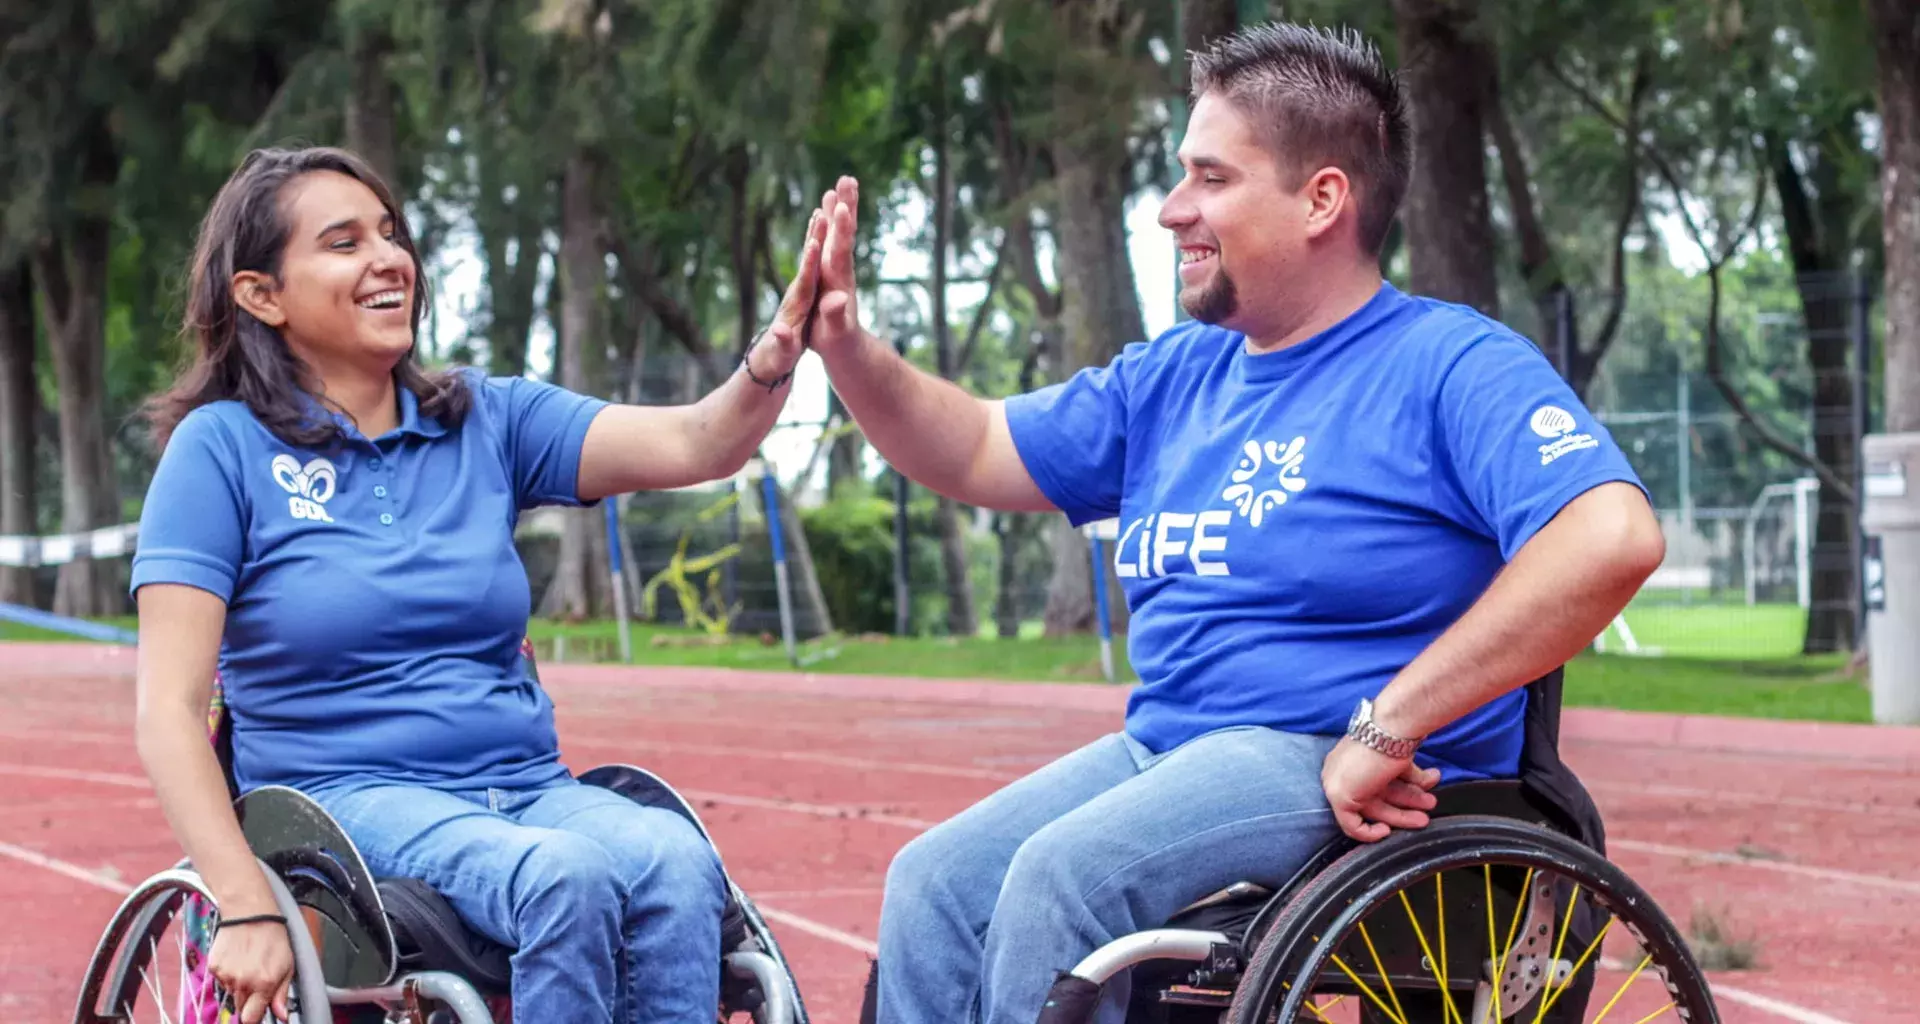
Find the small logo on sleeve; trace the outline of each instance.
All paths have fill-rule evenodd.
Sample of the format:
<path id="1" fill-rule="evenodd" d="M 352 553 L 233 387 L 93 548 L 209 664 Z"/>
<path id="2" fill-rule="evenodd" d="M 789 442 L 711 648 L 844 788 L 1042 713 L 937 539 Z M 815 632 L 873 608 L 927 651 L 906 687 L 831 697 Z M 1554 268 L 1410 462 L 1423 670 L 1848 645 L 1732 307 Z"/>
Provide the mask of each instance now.
<path id="1" fill-rule="evenodd" d="M 337 475 L 334 466 L 326 458 L 315 458 L 302 466 L 292 455 L 282 454 L 272 459 L 271 470 L 274 480 L 293 496 L 289 498 L 289 509 L 293 519 L 333 523 L 324 506 L 335 492 Z"/>
<path id="2" fill-rule="evenodd" d="M 1591 434 L 1574 432 L 1577 425 L 1575 417 L 1568 411 L 1553 405 L 1543 405 L 1535 410 L 1530 419 L 1530 428 L 1540 437 L 1549 439 L 1549 443 L 1539 446 L 1540 463 L 1544 466 L 1571 452 L 1598 447 L 1599 443 Z"/>

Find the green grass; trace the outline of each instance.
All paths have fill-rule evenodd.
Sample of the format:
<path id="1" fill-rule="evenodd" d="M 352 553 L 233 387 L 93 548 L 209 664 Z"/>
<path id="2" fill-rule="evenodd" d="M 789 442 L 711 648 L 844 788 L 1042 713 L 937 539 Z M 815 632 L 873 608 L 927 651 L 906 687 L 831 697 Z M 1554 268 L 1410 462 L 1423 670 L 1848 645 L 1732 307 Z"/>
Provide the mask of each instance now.
<path id="1" fill-rule="evenodd" d="M 1630 620 L 1643 646 L 1665 647 L 1669 654 L 1657 657 L 1586 653 L 1567 668 L 1567 705 L 1659 712 L 1845 722 L 1870 722 L 1870 700 L 1866 688 L 1845 673 L 1845 656 L 1711 657 L 1675 656 L 1659 629 L 1683 612 L 1703 631 L 1717 622 L 1728 623 L 1722 638 L 1733 651 L 1743 649 L 1737 638 L 1748 635 L 1738 616 L 1755 610 L 1695 606 L 1691 608 L 1654 608 L 1645 622 Z M 1091 637 L 1050 639 L 1025 634 L 1021 639 L 912 637 L 848 637 L 833 642 L 839 653 L 806 666 L 818 672 L 1042 682 L 1101 682 L 1097 642 Z M 793 670 L 775 637 L 733 637 L 713 645 L 687 631 L 635 623 L 632 630 L 635 665 L 690 665 L 773 671 Z M 568 624 L 534 621 L 531 630 L 542 662 L 616 661 L 618 632 L 611 621 Z M 56 640 L 65 638 L 0 622 L 0 640 Z M 1132 681 L 1122 638 L 1115 643 L 1116 671 L 1122 681 Z M 819 655 L 828 644 L 803 644 L 803 656 Z M 132 630 L 133 619 L 108 620 Z M 1774 647 L 1797 651 L 1797 631 L 1792 644 Z M 1780 618 L 1776 608 L 1758 612 Z M 1712 647 L 1696 638 L 1695 647 Z"/>
<path id="2" fill-rule="evenodd" d="M 1096 639 L 1088 637 L 1046 638 L 1030 634 L 1009 642 L 992 637 L 842 637 L 801 644 L 801 658 L 810 660 L 831 650 L 838 653 L 812 661 L 807 667 L 819 672 L 1012 681 L 1103 682 Z M 684 630 L 668 629 L 635 623 L 631 631 L 635 664 L 708 666 L 760 670 L 791 670 L 778 636 L 733 637 L 714 644 Z M 600 661 L 618 660 L 617 631 L 614 622 L 604 621 L 567 625 L 537 621 L 529 628 L 541 660 Z M 1117 638 L 1113 650 L 1117 679 L 1132 680 L 1123 638 Z"/>
<path id="3" fill-rule="evenodd" d="M 1625 612 L 1626 621 L 1641 647 L 1669 655 L 1747 659 L 1764 659 L 1797 656 L 1804 637 L 1806 613 L 1792 603 L 1756 604 L 1702 601 L 1683 605 L 1671 599 L 1649 600 L 1636 600 Z M 1610 632 L 1606 639 L 1610 650 L 1621 650 L 1620 638 Z"/>
<path id="4" fill-rule="evenodd" d="M 0 641 L 59 642 L 89 642 L 82 638 L 61 632 L 54 632 L 7 621 L 0 621 Z M 91 621 L 107 624 L 130 631 L 137 630 L 137 618 L 133 616 L 120 616 L 95 619 Z"/>
<path id="5" fill-rule="evenodd" d="M 1840 722 L 1871 722 L 1870 694 L 1860 681 L 1845 675 L 1845 655 L 1800 656 L 1747 660 L 1588 654 L 1576 658 L 1567 668 L 1565 699 L 1567 705 L 1657 712 Z"/>

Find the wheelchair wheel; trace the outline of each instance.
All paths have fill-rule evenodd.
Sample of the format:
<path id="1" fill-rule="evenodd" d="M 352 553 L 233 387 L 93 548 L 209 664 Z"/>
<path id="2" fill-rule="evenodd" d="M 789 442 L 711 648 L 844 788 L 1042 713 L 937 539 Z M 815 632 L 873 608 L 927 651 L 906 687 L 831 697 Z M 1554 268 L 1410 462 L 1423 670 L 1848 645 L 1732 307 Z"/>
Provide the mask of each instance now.
<path id="1" fill-rule="evenodd" d="M 1556 832 L 1508 819 L 1462 815 L 1349 851 L 1293 894 L 1251 953 L 1225 1019 L 1226 1024 L 1494 1024 L 1595 1024 L 1599 1022 L 1716 1024 L 1718 1018 L 1707 984 L 1679 932 L 1643 889 L 1594 851 Z"/>
<path id="2" fill-rule="evenodd" d="M 95 949 L 80 988 L 74 1019 L 76 1024 L 223 1024 L 237 1016 L 223 989 L 208 970 L 205 959 L 217 917 L 214 900 L 196 873 L 181 867 L 152 876 L 129 894 L 110 920 Z M 296 963 L 288 1000 L 294 1019 L 322 1023 L 331 1017 L 312 948 L 302 929 L 289 930 Z"/>

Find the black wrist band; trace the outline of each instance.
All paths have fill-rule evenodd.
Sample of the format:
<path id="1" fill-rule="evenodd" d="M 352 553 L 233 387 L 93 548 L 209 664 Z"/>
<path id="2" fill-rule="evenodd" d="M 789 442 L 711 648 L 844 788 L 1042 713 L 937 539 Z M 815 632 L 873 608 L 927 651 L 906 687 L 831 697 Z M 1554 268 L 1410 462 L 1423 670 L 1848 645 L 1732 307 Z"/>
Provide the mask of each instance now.
<path id="1" fill-rule="evenodd" d="M 285 926 L 287 922 L 284 916 L 277 914 L 262 914 L 258 915 L 217 920 L 216 931 L 227 927 L 263 923 L 272 923 Z"/>
<path id="2" fill-rule="evenodd" d="M 747 353 L 743 354 L 741 360 L 741 366 L 753 382 L 764 387 L 771 393 L 787 382 L 792 376 L 793 371 L 790 369 L 770 382 L 760 379 L 752 370 L 748 356 L 752 350 L 750 345 Z"/>

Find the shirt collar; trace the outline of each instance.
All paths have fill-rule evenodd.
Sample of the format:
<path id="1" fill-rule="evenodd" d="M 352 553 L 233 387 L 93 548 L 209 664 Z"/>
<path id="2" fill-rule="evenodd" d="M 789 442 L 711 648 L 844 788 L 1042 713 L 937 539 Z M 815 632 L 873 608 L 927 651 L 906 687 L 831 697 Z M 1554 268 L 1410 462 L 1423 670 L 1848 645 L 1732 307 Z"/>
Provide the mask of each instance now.
<path id="1" fill-rule="evenodd" d="M 396 382 L 400 416 L 398 427 L 383 437 L 401 437 L 409 435 L 426 438 L 435 438 L 446 434 L 446 428 L 436 417 L 421 414 L 418 398 L 411 390 Z M 349 417 L 342 413 L 322 405 L 316 397 L 309 393 L 302 395 L 306 413 L 311 419 L 335 423 L 348 439 L 363 439 L 362 435 Z M 376 443 L 382 438 L 368 439 Z"/>

